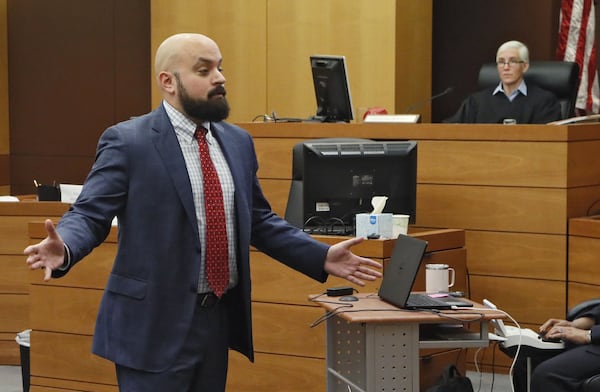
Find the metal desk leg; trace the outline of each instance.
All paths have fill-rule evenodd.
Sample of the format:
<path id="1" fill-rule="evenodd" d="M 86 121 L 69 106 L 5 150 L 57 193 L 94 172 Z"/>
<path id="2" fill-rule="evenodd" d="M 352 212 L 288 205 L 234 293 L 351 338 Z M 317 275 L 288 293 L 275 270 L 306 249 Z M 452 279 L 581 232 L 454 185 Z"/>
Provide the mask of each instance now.
<path id="1" fill-rule="evenodd" d="M 419 324 L 368 324 L 367 329 L 367 391 L 419 391 Z"/>
<path id="2" fill-rule="evenodd" d="M 419 391 L 419 331 L 418 324 L 388 324 L 374 323 L 366 324 L 349 323 L 334 316 L 327 321 L 327 392 L 347 392 L 349 386 L 353 392 L 392 390 L 403 391 Z"/>

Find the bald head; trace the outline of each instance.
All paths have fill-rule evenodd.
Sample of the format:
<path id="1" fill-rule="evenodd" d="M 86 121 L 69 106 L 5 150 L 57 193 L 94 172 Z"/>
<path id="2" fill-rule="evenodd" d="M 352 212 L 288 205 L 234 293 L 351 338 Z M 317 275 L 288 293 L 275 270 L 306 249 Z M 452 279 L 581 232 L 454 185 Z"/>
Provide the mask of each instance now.
<path id="1" fill-rule="evenodd" d="M 229 106 L 226 99 L 226 91 L 224 86 L 226 81 L 221 69 L 222 57 L 218 45 L 210 38 L 200 34 L 184 33 L 171 36 L 161 43 L 157 50 L 155 58 L 155 72 L 158 85 L 164 100 L 180 112 L 185 114 L 194 121 L 198 123 L 205 121 L 220 121 L 226 118 L 229 112 Z"/>
<path id="2" fill-rule="evenodd" d="M 170 36 L 161 43 L 157 50 L 155 57 L 155 72 L 158 76 L 162 71 L 175 72 L 182 63 L 194 56 L 197 48 L 209 49 L 219 51 L 218 46 L 214 41 L 205 35 L 192 33 L 183 33 Z"/>

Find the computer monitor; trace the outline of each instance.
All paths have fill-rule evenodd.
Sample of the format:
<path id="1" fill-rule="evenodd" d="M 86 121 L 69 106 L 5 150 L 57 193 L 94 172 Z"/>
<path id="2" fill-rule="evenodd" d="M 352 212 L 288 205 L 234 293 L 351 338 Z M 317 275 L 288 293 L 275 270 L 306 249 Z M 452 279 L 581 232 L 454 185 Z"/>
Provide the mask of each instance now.
<path id="1" fill-rule="evenodd" d="M 359 213 L 368 213 L 372 211 L 371 199 L 375 196 L 388 196 L 384 212 L 410 215 L 410 222 L 415 224 L 416 214 L 417 163 L 417 143 L 413 141 L 400 141 L 378 142 L 370 142 L 314 143 L 303 143 L 303 227 L 307 232 L 329 234 L 353 234 L 355 223 L 355 215 Z"/>
<path id="2" fill-rule="evenodd" d="M 312 76 L 317 104 L 317 111 L 312 120 L 324 122 L 349 122 L 354 119 L 347 69 L 344 56 L 321 55 L 311 55 L 310 59 L 312 72 Z"/>

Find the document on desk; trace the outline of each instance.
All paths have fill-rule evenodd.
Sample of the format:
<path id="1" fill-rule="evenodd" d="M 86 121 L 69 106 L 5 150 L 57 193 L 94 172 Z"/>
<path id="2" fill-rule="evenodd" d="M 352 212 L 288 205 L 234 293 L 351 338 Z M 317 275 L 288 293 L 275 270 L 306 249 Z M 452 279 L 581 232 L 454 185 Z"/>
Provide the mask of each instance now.
<path id="1" fill-rule="evenodd" d="M 81 192 L 83 185 L 65 184 L 60 184 L 61 202 L 70 204 L 74 203 L 77 198 Z"/>

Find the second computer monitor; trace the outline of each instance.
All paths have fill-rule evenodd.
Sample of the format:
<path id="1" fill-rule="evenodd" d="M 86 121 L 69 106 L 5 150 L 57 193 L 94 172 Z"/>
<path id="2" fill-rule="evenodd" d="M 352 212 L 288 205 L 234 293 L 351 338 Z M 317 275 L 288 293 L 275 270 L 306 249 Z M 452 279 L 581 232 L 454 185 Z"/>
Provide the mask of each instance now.
<path id="1" fill-rule="evenodd" d="M 344 56 L 319 55 L 312 55 L 310 58 L 313 82 L 317 104 L 317 112 L 313 119 L 318 121 L 327 122 L 348 122 L 354 119 L 353 110 L 345 58 Z"/>

